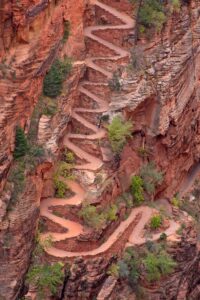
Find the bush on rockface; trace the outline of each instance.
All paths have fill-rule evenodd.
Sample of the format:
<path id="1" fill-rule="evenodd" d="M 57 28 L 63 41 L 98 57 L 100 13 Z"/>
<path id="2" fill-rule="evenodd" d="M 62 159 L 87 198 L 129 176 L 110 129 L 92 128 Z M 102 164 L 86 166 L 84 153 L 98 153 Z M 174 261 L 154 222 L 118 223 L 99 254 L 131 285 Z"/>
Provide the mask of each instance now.
<path id="1" fill-rule="evenodd" d="M 129 138 L 131 135 L 132 129 L 133 127 L 130 121 L 123 121 L 120 116 L 115 116 L 112 121 L 110 125 L 107 126 L 108 130 L 108 134 L 112 149 L 114 153 L 119 154 L 122 150 L 126 142 L 127 138 Z"/>
<path id="2" fill-rule="evenodd" d="M 46 294 L 47 290 L 51 292 L 52 295 L 55 295 L 59 284 L 62 284 L 64 277 L 63 270 L 62 272 L 63 264 L 59 262 L 58 262 L 51 265 L 46 264 L 40 265 L 34 265 L 30 268 L 28 273 L 27 276 L 27 282 L 33 285 L 37 288 L 37 292 L 39 299 L 44 299 Z"/>
<path id="3" fill-rule="evenodd" d="M 144 201 L 144 196 L 143 181 L 141 177 L 139 176 L 133 176 L 131 180 L 131 191 L 133 196 L 136 203 L 139 204 Z"/>
<path id="4" fill-rule="evenodd" d="M 155 281 L 160 279 L 162 275 L 166 275 L 172 273 L 176 265 L 176 264 L 172 258 L 171 258 L 164 250 L 159 253 L 148 253 L 146 257 L 143 259 L 143 263 L 145 267 L 146 273 L 146 277 L 148 281 Z"/>
<path id="5" fill-rule="evenodd" d="M 56 97 L 61 94 L 63 82 L 64 80 L 71 71 L 72 65 L 71 59 L 67 58 L 66 58 L 63 60 L 56 59 L 54 63 L 52 65 L 48 73 L 46 74 L 43 85 L 43 94 L 49 97 Z"/>
<path id="6" fill-rule="evenodd" d="M 164 23 L 166 22 L 166 18 L 164 10 L 164 7 L 161 1 L 157 0 L 145 0 L 147 1 L 143 1 L 139 11 L 139 17 L 140 31 L 144 33 L 145 29 L 154 28 L 157 32 L 161 31 L 162 28 Z"/>
<path id="7" fill-rule="evenodd" d="M 176 267 L 176 263 L 170 255 L 166 252 L 165 248 L 165 244 L 161 243 L 156 243 L 152 241 L 148 241 L 143 247 L 136 250 L 131 247 L 126 248 L 125 252 L 122 258 L 118 263 L 118 274 L 119 278 L 125 280 L 133 290 L 137 293 L 140 289 L 140 278 L 142 278 L 142 282 L 145 278 L 148 281 L 153 282 L 160 279 L 162 276 L 167 275 L 173 272 L 175 267 Z"/>
<path id="8" fill-rule="evenodd" d="M 8 187 L 12 182 L 11 194 L 11 198 L 7 210 L 10 210 L 13 204 L 15 204 L 25 187 L 26 183 L 26 174 L 30 173 L 41 160 L 44 156 L 44 149 L 36 143 L 32 143 L 31 139 L 28 139 L 25 134 L 23 129 L 21 127 L 17 127 L 16 130 L 15 143 L 15 147 L 14 151 L 13 156 L 15 160 L 9 171 L 8 178 Z M 10 189 L 11 185 L 9 188 Z"/>
<path id="9" fill-rule="evenodd" d="M 72 161 L 72 156 L 66 153 L 65 158 L 66 161 L 60 161 L 57 166 L 53 179 L 54 184 L 56 191 L 56 197 L 63 198 L 65 197 L 67 191 L 69 191 L 69 190 L 67 183 L 62 179 L 70 180 L 74 180 L 75 178 L 76 177 L 72 174 L 72 170 L 74 166 L 74 164 Z M 68 159 L 68 163 L 67 161 Z M 69 162 L 70 161 L 72 162 Z"/>
<path id="10" fill-rule="evenodd" d="M 143 1 L 135 0 L 129 0 L 133 5 L 137 4 L 139 5 L 138 18 L 138 22 L 139 32 L 142 33 L 146 33 L 150 30 L 155 32 L 159 32 L 162 30 L 163 26 L 167 20 L 167 17 L 171 15 L 170 14 L 179 12 L 181 7 L 181 1 L 179 0 L 169 0 L 168 3 L 158 0 L 141 0 Z"/>

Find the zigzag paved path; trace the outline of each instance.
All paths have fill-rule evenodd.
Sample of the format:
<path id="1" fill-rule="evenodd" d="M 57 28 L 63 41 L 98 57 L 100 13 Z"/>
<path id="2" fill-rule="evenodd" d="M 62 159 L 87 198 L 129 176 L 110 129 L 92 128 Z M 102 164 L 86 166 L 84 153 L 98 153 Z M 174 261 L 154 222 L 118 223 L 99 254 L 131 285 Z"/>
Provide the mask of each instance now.
<path id="1" fill-rule="evenodd" d="M 65 136 L 64 141 L 64 145 L 73 152 L 81 159 L 86 161 L 86 163 L 79 165 L 75 165 L 75 169 L 80 170 L 98 171 L 103 165 L 103 161 L 99 158 L 93 156 L 82 149 L 74 143 L 74 139 L 83 140 L 97 140 L 102 139 L 105 135 L 105 130 L 99 128 L 82 117 L 80 113 L 98 113 L 100 114 L 108 110 L 108 103 L 92 92 L 88 90 L 87 85 L 106 85 L 100 82 L 96 83 L 85 81 L 79 86 L 79 92 L 87 96 L 99 106 L 95 109 L 91 108 L 74 108 L 72 115 L 74 119 L 93 132 L 92 134 L 84 134 L 70 133 Z M 83 252 L 71 252 L 52 247 L 45 250 L 50 255 L 60 258 L 82 256 L 95 256 L 105 252 L 120 238 L 129 226 L 136 218 L 141 213 L 141 217 L 129 238 L 127 245 L 133 245 L 145 243 L 145 239 L 141 235 L 145 225 L 149 220 L 152 214 L 153 210 L 152 208 L 143 206 L 144 207 L 134 208 L 128 218 L 120 224 L 107 240 L 101 246 L 94 250 Z M 75 181 L 71 181 L 67 180 L 67 184 L 75 195 L 73 197 L 65 199 L 53 198 L 44 199 L 41 203 L 40 211 L 42 216 L 67 229 L 66 233 L 47 232 L 42 235 L 42 239 L 45 239 L 49 234 L 54 242 L 76 237 L 83 233 L 83 227 L 78 223 L 56 216 L 51 212 L 50 207 L 61 205 L 61 206 L 70 205 L 78 206 L 84 201 L 86 195 L 86 191 L 84 191 L 80 184 Z M 95 32 L 108 29 L 111 30 L 116 30 L 133 29 L 135 21 L 128 16 L 107 5 L 95 0 L 91 2 L 106 11 L 123 22 L 125 24 L 119 25 L 91 26 L 86 28 L 84 32 L 85 36 L 101 44 L 116 53 L 116 55 L 105 57 L 94 57 L 86 59 L 85 63 L 87 67 L 99 72 L 104 75 L 108 79 L 112 77 L 112 73 L 94 63 L 99 60 L 105 61 L 109 59 L 115 61 L 128 56 L 129 52 L 95 35 Z M 171 221 L 170 226 L 166 232 L 167 235 L 171 235 L 177 230 L 178 226 L 175 222 Z M 155 235 L 152 239 L 157 239 L 160 235 Z"/>

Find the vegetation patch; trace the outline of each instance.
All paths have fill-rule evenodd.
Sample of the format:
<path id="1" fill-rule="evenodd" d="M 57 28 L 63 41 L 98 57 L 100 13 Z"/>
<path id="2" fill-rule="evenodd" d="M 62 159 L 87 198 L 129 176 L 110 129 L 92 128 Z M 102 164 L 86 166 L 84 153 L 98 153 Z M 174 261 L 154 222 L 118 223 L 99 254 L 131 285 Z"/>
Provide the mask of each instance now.
<path id="1" fill-rule="evenodd" d="M 33 265 L 29 270 L 27 276 L 27 282 L 33 285 L 37 288 L 37 292 L 39 299 L 45 299 L 47 290 L 48 291 L 50 291 L 52 295 L 55 295 L 57 291 L 58 286 L 63 282 L 64 277 L 63 268 L 63 264 L 59 262 L 53 264 L 52 265 L 46 264 Z"/>
<path id="2" fill-rule="evenodd" d="M 130 0 L 131 3 L 135 4 L 137 3 L 139 7 L 138 16 L 138 23 L 139 33 L 141 34 L 145 33 L 146 34 L 153 31 L 154 32 L 158 33 L 159 32 L 163 29 L 163 25 L 167 22 L 167 17 L 171 15 L 172 13 L 176 13 L 180 11 L 181 5 L 181 1 L 179 0 L 169 0 L 167 4 L 165 1 L 155 0 L 141 0 L 143 1 L 135 0 Z"/>
<path id="3" fill-rule="evenodd" d="M 144 194 L 143 183 L 143 179 L 139 176 L 133 176 L 131 180 L 131 191 L 133 196 L 136 203 L 139 204 L 144 201 Z"/>
<path id="4" fill-rule="evenodd" d="M 72 152 L 66 152 L 63 157 L 65 160 L 59 162 L 57 168 L 53 177 L 53 180 L 56 191 L 56 197 L 62 198 L 66 197 L 66 192 L 70 190 L 69 189 L 66 182 L 62 179 L 70 180 L 74 180 L 75 178 L 75 177 L 72 173 L 72 171 L 74 167 L 74 156 Z"/>
<path id="5" fill-rule="evenodd" d="M 174 268 L 176 265 L 176 264 L 170 256 L 164 251 L 160 251 L 159 253 L 148 253 L 147 256 L 143 259 L 143 263 L 145 267 L 146 274 L 146 278 L 147 280 L 152 282 L 153 281 L 159 280 L 163 275 L 167 275 L 173 272 Z"/>
<path id="6" fill-rule="evenodd" d="M 22 128 L 18 126 L 16 129 L 15 144 L 15 148 L 14 153 L 13 155 L 15 159 L 17 159 L 23 157 L 27 153 L 29 148 L 28 147 L 28 142 L 24 132 Z"/>
<path id="7" fill-rule="evenodd" d="M 63 60 L 56 59 L 54 63 L 52 65 L 49 71 L 45 77 L 43 85 L 43 91 L 44 95 L 52 98 L 56 97 L 61 94 L 62 89 L 63 85 L 63 81 L 64 81 L 71 71 L 72 67 L 72 63 L 71 59 L 67 58 L 66 58 Z"/>
<path id="8" fill-rule="evenodd" d="M 114 267 L 114 274 L 116 273 L 120 279 L 125 281 L 134 291 L 137 295 L 141 288 L 140 284 L 140 279 L 142 279 L 142 283 L 145 280 L 152 282 L 159 280 L 163 276 L 173 273 L 175 266 L 176 268 L 176 263 L 170 255 L 166 252 L 165 247 L 165 242 L 163 241 L 159 243 L 148 241 L 145 245 L 139 248 L 135 249 L 132 247 L 126 248 L 125 252 L 122 258 L 118 263 L 118 268 Z"/>
<path id="9" fill-rule="evenodd" d="M 162 216 L 160 215 L 155 215 L 151 217 L 150 221 L 150 225 L 151 229 L 155 230 L 156 229 L 160 228 L 162 224 Z"/>
<path id="10" fill-rule="evenodd" d="M 171 201 L 172 205 L 176 207 L 179 207 L 180 205 L 180 199 L 179 201 L 178 196 L 174 196 Z"/>
<path id="11" fill-rule="evenodd" d="M 79 215 L 89 227 L 91 227 L 95 229 L 99 229 L 106 225 L 107 222 L 117 221 L 117 216 L 118 210 L 117 206 L 113 204 L 103 209 L 99 210 L 94 206 L 86 202 L 85 202 L 82 207 L 79 213 Z"/>
<path id="12" fill-rule="evenodd" d="M 15 149 L 13 155 L 15 160 L 13 165 L 10 170 L 8 176 L 8 182 L 7 187 L 11 192 L 11 198 L 7 210 L 10 210 L 13 204 L 15 204 L 19 197 L 25 189 L 26 181 L 27 174 L 33 171 L 38 163 L 44 158 L 45 154 L 43 148 L 33 141 L 29 140 L 26 136 L 23 129 L 19 125 L 16 129 L 15 145 Z"/>
<path id="13" fill-rule="evenodd" d="M 131 134 L 133 127 L 130 121 L 123 121 L 120 116 L 115 116 L 112 121 L 110 125 L 107 126 L 108 130 L 108 134 L 112 149 L 114 153 L 119 154 L 122 150 L 128 138 L 131 137 Z"/>

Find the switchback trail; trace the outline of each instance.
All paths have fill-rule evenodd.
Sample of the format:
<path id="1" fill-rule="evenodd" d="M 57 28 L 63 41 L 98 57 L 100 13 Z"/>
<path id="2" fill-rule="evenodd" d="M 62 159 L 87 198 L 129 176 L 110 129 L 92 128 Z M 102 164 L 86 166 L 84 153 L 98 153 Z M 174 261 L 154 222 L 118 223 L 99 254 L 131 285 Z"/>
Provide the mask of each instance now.
<path id="1" fill-rule="evenodd" d="M 91 134 L 79 134 L 71 132 L 66 135 L 64 139 L 64 145 L 82 160 L 86 161 L 85 163 L 77 165 L 74 168 L 78 170 L 87 170 L 95 172 L 104 166 L 101 158 L 91 155 L 74 143 L 74 140 L 91 140 L 89 141 L 99 140 L 105 137 L 106 131 L 100 128 L 85 119 L 80 113 L 102 114 L 108 110 L 108 103 L 104 100 L 89 90 L 87 86 L 98 85 L 106 85 L 102 82 L 97 82 L 83 81 L 79 88 L 79 92 L 89 98 L 99 106 L 96 108 L 82 108 L 77 107 L 73 109 L 72 118 L 74 119 L 92 132 Z M 152 208 L 143 206 L 138 208 L 133 209 L 131 213 L 127 219 L 121 223 L 105 242 L 98 248 L 90 251 L 82 252 L 71 252 L 52 247 L 45 249 L 47 253 L 55 257 L 65 258 L 65 257 L 88 256 L 95 256 L 105 252 L 121 237 L 129 226 L 135 220 L 138 215 L 141 215 L 140 219 L 129 238 L 128 245 L 141 244 L 145 242 L 145 238 L 141 236 L 143 230 L 145 225 L 149 220 L 153 212 Z M 97 61 L 102 61 L 111 60 L 115 61 L 129 56 L 129 52 L 95 35 L 95 33 L 104 30 L 122 30 L 122 34 L 124 29 L 131 29 L 134 27 L 135 21 L 125 14 L 120 12 L 113 8 L 96 0 L 93 0 L 92 3 L 117 18 L 125 24 L 118 25 L 92 26 L 86 28 L 84 32 L 85 36 L 113 51 L 116 55 L 105 57 L 100 56 L 98 57 L 87 58 L 85 62 L 86 66 L 102 74 L 108 79 L 112 78 L 112 73 L 96 64 Z M 78 236 L 83 233 L 83 229 L 82 225 L 55 215 L 51 211 L 51 207 L 60 205 L 61 206 L 71 205 L 76 206 L 80 205 L 85 199 L 86 193 L 78 182 L 67 180 L 67 184 L 71 190 L 75 195 L 67 199 L 51 198 L 45 199 L 41 201 L 41 216 L 45 217 L 55 223 L 68 230 L 66 233 L 49 232 L 42 234 L 42 239 L 44 239 L 50 235 L 54 243 Z M 169 229 L 165 233 L 171 235 L 177 230 L 178 226 L 175 222 L 171 221 Z M 160 236 L 155 235 L 154 239 Z"/>

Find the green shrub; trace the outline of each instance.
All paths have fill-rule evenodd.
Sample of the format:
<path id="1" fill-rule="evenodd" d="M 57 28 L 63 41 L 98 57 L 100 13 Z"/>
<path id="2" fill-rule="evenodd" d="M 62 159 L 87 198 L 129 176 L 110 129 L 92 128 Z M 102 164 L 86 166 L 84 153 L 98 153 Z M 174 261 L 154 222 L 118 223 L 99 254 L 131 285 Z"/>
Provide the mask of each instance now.
<path id="1" fill-rule="evenodd" d="M 134 289 L 136 289 L 138 285 L 140 270 L 140 260 L 138 255 L 134 252 L 132 248 L 127 248 L 124 255 L 123 260 L 119 261 L 118 265 L 119 269 L 119 277 L 124 278 L 122 279 L 127 279 L 130 286 Z"/>
<path id="2" fill-rule="evenodd" d="M 118 209 L 116 205 L 114 204 L 112 204 L 105 213 L 106 215 L 106 220 L 111 221 L 115 221 L 117 218 Z"/>
<path id="3" fill-rule="evenodd" d="M 69 73 L 70 73 L 72 66 L 71 60 L 69 58 L 65 58 L 63 61 L 56 59 L 49 71 L 45 77 L 43 87 L 43 91 L 44 95 L 51 97 L 56 97 L 61 94 L 62 89 L 62 85 L 64 80 Z"/>
<path id="4" fill-rule="evenodd" d="M 65 154 L 65 159 L 67 163 L 69 163 L 73 164 L 75 160 L 75 158 L 73 152 L 69 151 L 68 150 Z"/>
<path id="5" fill-rule="evenodd" d="M 180 0 L 170 0 L 171 4 L 170 2 L 170 9 L 172 13 L 177 12 L 179 12 L 181 7 L 181 3 Z"/>
<path id="6" fill-rule="evenodd" d="M 146 29 L 154 28 L 157 32 L 161 31 L 162 28 L 164 23 L 166 22 L 166 16 L 165 16 L 163 4 L 158 0 L 146 0 L 144 1 L 143 1 L 141 7 L 140 5 L 139 14 L 139 23 L 143 31 Z"/>
<path id="7" fill-rule="evenodd" d="M 131 180 L 131 191 L 135 201 L 136 201 L 137 204 L 139 204 L 144 201 L 144 196 L 143 191 L 144 193 L 143 186 L 143 181 L 141 177 L 139 176 L 133 176 Z"/>
<path id="8" fill-rule="evenodd" d="M 157 254 L 149 253 L 147 255 L 143 260 L 146 272 L 146 277 L 148 281 L 154 281 L 159 280 L 162 275 L 166 275 L 172 273 L 176 264 L 172 258 L 171 258 L 164 250 Z"/>
<path id="9" fill-rule="evenodd" d="M 174 196 L 171 201 L 171 202 L 173 206 L 178 207 L 180 206 L 180 202 L 178 198 L 175 196 Z"/>
<path id="10" fill-rule="evenodd" d="M 101 211 L 98 211 L 96 207 L 86 202 L 82 207 L 79 213 L 79 216 L 83 218 L 84 222 L 89 226 L 93 228 L 98 229 L 104 226 L 106 223 L 107 222 L 111 221 L 111 222 L 116 220 L 117 218 L 118 209 L 116 205 L 113 204 L 109 206 Z"/>
<path id="11" fill-rule="evenodd" d="M 67 184 L 62 180 L 62 177 L 68 180 L 72 180 L 75 178 L 73 174 L 72 175 L 72 170 L 74 166 L 72 163 L 69 163 L 64 161 L 60 161 L 58 164 L 53 180 L 54 180 L 54 184 L 56 191 L 56 196 L 60 198 L 64 198 L 68 188 Z"/>
<path id="12" fill-rule="evenodd" d="M 107 274 L 112 276 L 116 278 L 120 277 L 119 276 L 119 266 L 117 264 L 113 263 L 112 263 L 108 270 Z"/>
<path id="13" fill-rule="evenodd" d="M 140 175 L 143 180 L 143 185 L 148 194 L 152 195 L 155 193 L 155 189 L 157 185 L 161 183 L 163 179 L 163 173 L 159 171 L 157 171 L 155 166 L 154 162 L 150 162 L 142 167 L 140 173 Z"/>
<path id="14" fill-rule="evenodd" d="M 25 156 L 25 155 L 28 151 L 28 144 L 27 139 L 22 128 L 21 127 L 17 127 L 16 129 L 15 146 L 14 154 L 13 154 L 15 159 L 21 158 L 21 157 Z"/>
<path id="15" fill-rule="evenodd" d="M 41 299 L 45 299 L 46 291 L 47 290 L 48 290 L 54 295 L 56 294 L 58 285 L 63 283 L 64 275 L 62 269 L 63 268 L 63 264 L 59 262 L 58 262 L 51 265 L 43 264 L 45 265 L 33 265 L 30 269 L 27 275 L 27 282 L 36 286 L 39 298 Z"/>
<path id="16" fill-rule="evenodd" d="M 89 226 L 94 228 L 97 229 L 101 227 L 105 224 L 106 220 L 104 215 L 98 212 L 96 207 L 90 204 L 86 203 L 82 206 L 82 207 L 79 213 L 79 216 L 83 218 L 84 222 Z"/>
<path id="17" fill-rule="evenodd" d="M 72 180 L 74 179 L 74 175 L 72 174 L 72 170 L 74 166 L 72 163 L 68 163 L 68 162 L 61 161 L 61 163 L 60 161 L 56 172 L 57 176 L 61 176 L 67 179 L 71 179 Z"/>
<path id="18" fill-rule="evenodd" d="M 161 215 L 155 215 L 151 217 L 150 221 L 150 225 L 151 229 L 158 229 L 162 224 L 162 219 Z"/>
<path id="19" fill-rule="evenodd" d="M 64 198 L 66 193 L 68 189 L 68 186 L 63 181 L 58 178 L 59 177 L 55 175 L 54 178 L 54 184 L 56 191 L 56 197 L 60 198 Z"/>
<path id="20" fill-rule="evenodd" d="M 124 145 L 125 145 L 127 138 L 131 136 L 132 126 L 131 122 L 127 121 L 122 121 L 122 120 L 119 116 L 115 116 L 113 119 L 111 124 L 107 126 L 108 130 L 108 134 L 111 145 L 113 152 L 118 153 L 120 153 L 122 150 Z"/>

